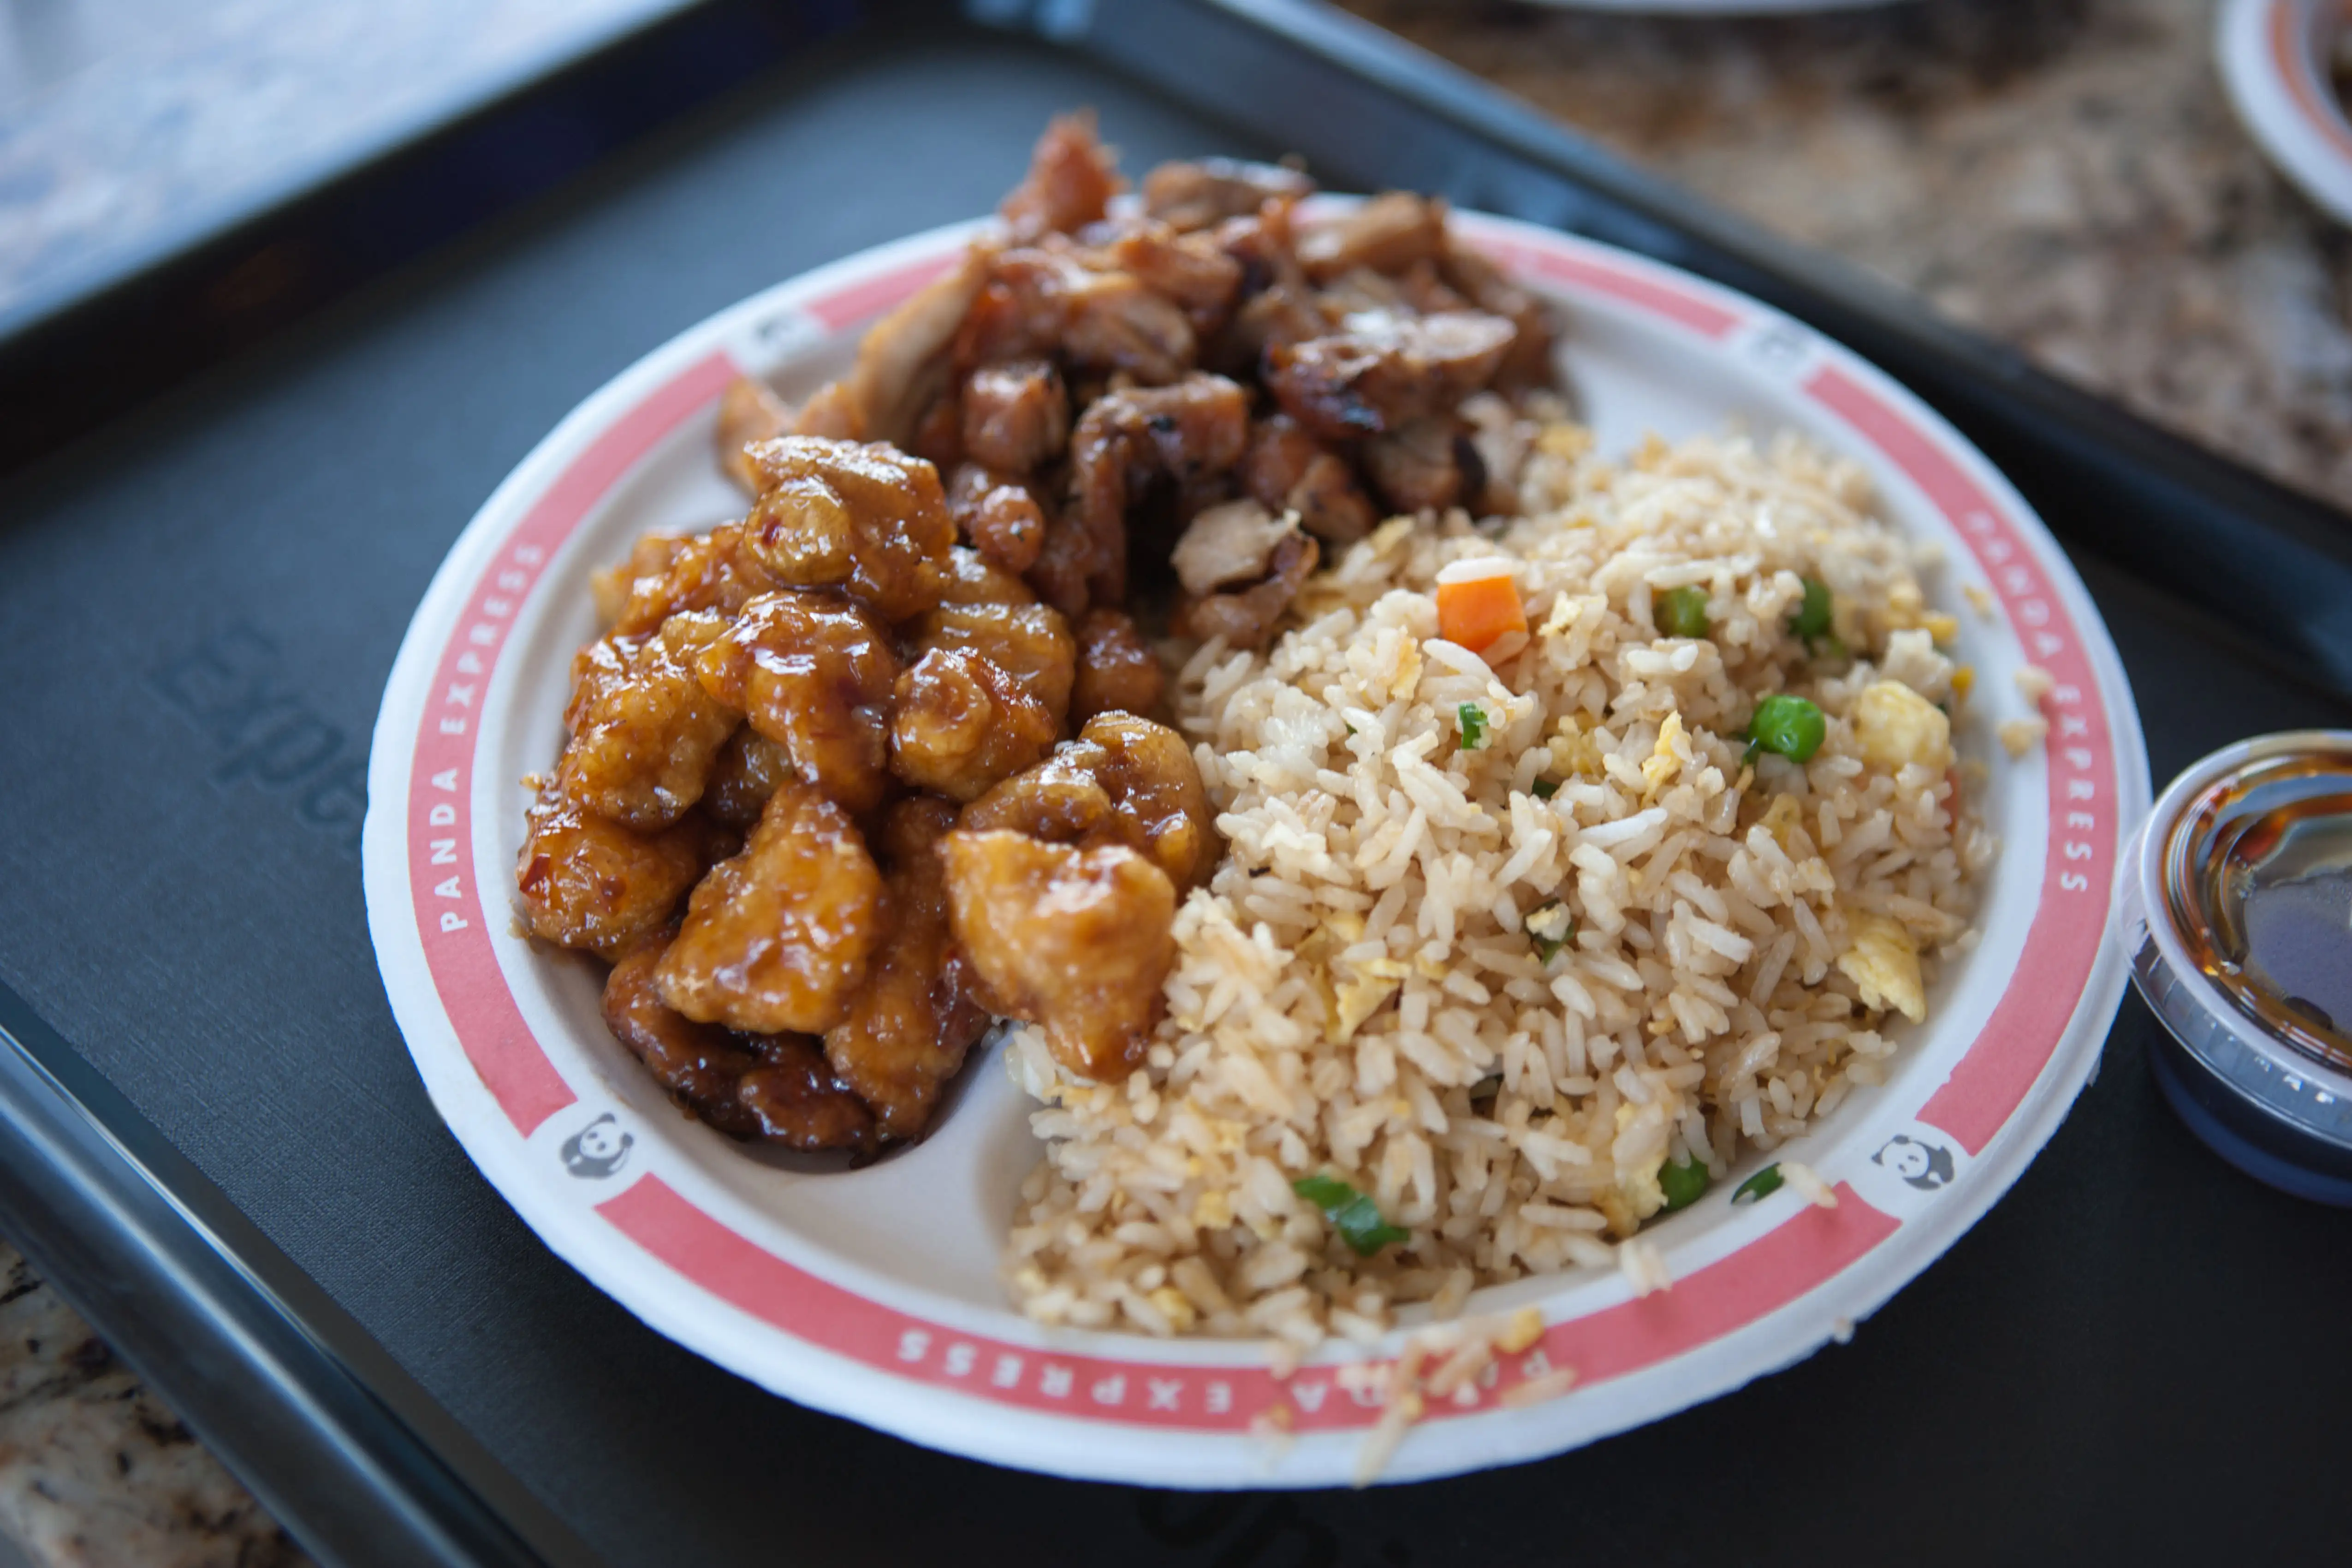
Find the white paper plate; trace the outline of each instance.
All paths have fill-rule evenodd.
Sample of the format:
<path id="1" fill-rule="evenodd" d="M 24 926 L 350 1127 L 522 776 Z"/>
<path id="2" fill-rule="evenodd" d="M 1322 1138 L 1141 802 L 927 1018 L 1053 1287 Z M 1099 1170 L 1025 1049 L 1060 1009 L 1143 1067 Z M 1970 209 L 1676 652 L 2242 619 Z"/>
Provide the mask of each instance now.
<path id="1" fill-rule="evenodd" d="M 649 527 L 709 524 L 742 510 L 711 457 L 715 401 L 740 366 L 800 392 L 844 368 L 864 325 L 950 264 L 970 227 L 925 234 L 835 264 L 728 310 L 658 349 L 581 405 L 504 481 L 456 543 L 415 616 L 386 689 L 372 758 L 364 866 L 372 931 L 393 1006 L 436 1107 L 479 1168 L 552 1249 L 659 1331 L 777 1393 L 943 1449 L 1045 1472 L 1185 1487 L 1318 1484 L 1344 1480 L 1374 1409 L 1334 1382 L 1331 1353 L 1280 1384 L 1257 1345 L 1040 1329 L 1006 1306 L 995 1267 L 1019 1182 L 1038 1158 L 1020 1098 L 996 1059 L 973 1062 L 932 1138 L 856 1173 L 735 1143 L 683 1117 L 602 1026 L 591 965 L 520 936 L 511 884 L 526 797 L 518 781 L 557 755 L 570 656 L 594 633 L 587 579 Z M 2148 802 L 2144 748 L 2121 667 L 2086 594 L 2044 529 L 1996 472 L 1942 422 L 1866 363 L 1754 301 L 1624 253 L 1507 221 L 1462 214 L 1462 231 L 1567 312 L 1566 364 L 1606 449 L 1745 422 L 1759 434 L 1791 426 L 1866 463 L 1896 524 L 1945 548 L 1930 593 L 1956 612 L 1980 695 L 1958 740 L 1992 770 L 1984 809 L 2006 845 L 1987 887 L 1981 946 L 1945 974 L 1927 1026 L 1905 1041 L 1889 1085 L 1854 1094 L 1788 1151 L 1837 1187 L 1835 1209 L 1809 1206 L 1790 1190 L 1735 1208 L 1729 1181 L 1651 1230 L 1677 1283 L 1640 1300 L 1613 1271 L 1526 1280 L 1483 1294 L 1474 1310 L 1538 1303 L 1550 1325 L 1543 1340 L 1417 1426 L 1386 1476 L 1434 1476 L 1555 1452 L 1707 1399 L 1811 1353 L 1909 1281 L 2000 1195 L 2053 1132 L 2094 1068 L 2126 976 L 2105 937 L 2117 851 Z M 2011 678 L 2029 660 L 2053 673 L 2050 747 L 2012 763 L 1991 740 L 1994 721 L 2027 711 Z M 1572 1394 L 1528 1409 L 1499 1405 L 1512 1384 L 1561 1364 L 1580 1374 Z M 1272 1405 L 1286 1405 L 1301 1436 L 1279 1454 L 1248 1429 Z M 1985 618 L 1963 604 L 1962 584 L 1993 595 L 2005 613 Z"/>
<path id="2" fill-rule="evenodd" d="M 2341 222 L 2352 223 L 2352 125 L 2329 80 L 2326 64 L 2336 37 L 2348 24 L 2346 0 L 2228 0 L 2217 19 L 2216 47 L 2222 79 L 2239 116 L 2273 163 L 2319 205 Z"/>

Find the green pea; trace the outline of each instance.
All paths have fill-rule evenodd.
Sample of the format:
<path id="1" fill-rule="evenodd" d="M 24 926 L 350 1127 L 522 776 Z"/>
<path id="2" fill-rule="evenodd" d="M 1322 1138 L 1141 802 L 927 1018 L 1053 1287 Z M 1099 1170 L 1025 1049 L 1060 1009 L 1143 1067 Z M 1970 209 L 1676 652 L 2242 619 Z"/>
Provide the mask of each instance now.
<path id="1" fill-rule="evenodd" d="M 1654 601 L 1654 621 L 1660 633 L 1668 637 L 1696 639 L 1707 637 L 1710 629 L 1706 592 L 1694 584 L 1673 588 Z"/>
<path id="2" fill-rule="evenodd" d="M 1664 1163 L 1659 1173 L 1660 1185 L 1665 1198 L 1664 1212 L 1672 1212 L 1686 1207 L 1699 1198 L 1710 1184 L 1711 1176 L 1705 1163 L 1694 1156 L 1682 1161 Z"/>
<path id="3" fill-rule="evenodd" d="M 1809 641 L 1830 634 L 1832 619 L 1832 600 L 1831 592 L 1825 583 L 1808 576 L 1802 580 L 1803 593 L 1801 603 L 1789 628 L 1800 637 Z"/>
<path id="4" fill-rule="evenodd" d="M 1764 699 L 1755 710 L 1748 731 L 1753 747 L 1773 752 L 1801 764 L 1814 756 L 1825 738 L 1826 725 L 1822 710 L 1811 700 L 1785 693 L 1777 693 Z"/>

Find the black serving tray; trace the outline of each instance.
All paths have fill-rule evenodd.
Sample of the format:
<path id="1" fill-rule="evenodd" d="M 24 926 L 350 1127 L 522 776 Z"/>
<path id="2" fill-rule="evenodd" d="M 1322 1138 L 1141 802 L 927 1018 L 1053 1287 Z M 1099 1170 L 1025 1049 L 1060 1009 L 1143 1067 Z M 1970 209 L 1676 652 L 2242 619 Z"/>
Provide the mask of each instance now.
<path id="1" fill-rule="evenodd" d="M 1454 1563 L 2340 1560 L 2337 1495 L 2352 1372 L 2335 1349 L 2352 1286 L 2352 1217 L 2285 1199 L 2222 1166 L 2169 1117 L 2142 1068 L 2155 1025 L 2127 1001 L 2097 1082 L 2008 1199 L 1844 1345 L 1688 1413 L 1559 1458 L 1444 1482 L 1360 1492 L 1192 1496 L 1047 1479 L 934 1454 L 767 1395 L 647 1331 L 547 1252 L 470 1167 L 427 1103 L 383 1001 L 363 917 L 356 848 L 367 738 L 394 650 L 436 564 L 479 501 L 568 407 L 646 349 L 722 305 L 828 258 L 982 208 L 1013 179 L 1048 113 L 1090 102 L 1134 168 L 1168 155 L 1305 150 L 1335 185 L 1414 184 L 1612 238 L 1753 289 L 1874 356 L 1971 431 L 2074 545 L 2136 683 L 2158 779 L 2234 736 L 2352 720 L 2339 689 L 2352 661 L 2339 518 L 2059 389 L 1822 262 L 1767 245 L 1385 37 L 1318 9 L 1136 0 L 992 10 L 989 27 L 916 6 L 771 30 L 782 61 L 543 198 L 374 280 L 17 474 L 0 500 L 0 1225 L 329 1563 L 833 1563 L 997 1562 L 1318 1568 Z"/>

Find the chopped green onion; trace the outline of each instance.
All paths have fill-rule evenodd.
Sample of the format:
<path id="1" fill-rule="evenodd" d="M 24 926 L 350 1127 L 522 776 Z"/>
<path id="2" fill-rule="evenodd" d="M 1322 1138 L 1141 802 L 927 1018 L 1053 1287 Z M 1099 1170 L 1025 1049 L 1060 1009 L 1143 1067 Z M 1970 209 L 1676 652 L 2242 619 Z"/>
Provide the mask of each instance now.
<path id="1" fill-rule="evenodd" d="M 1811 700 L 1785 693 L 1778 693 L 1766 697 L 1756 708 L 1748 731 L 1754 748 L 1768 750 L 1801 763 L 1810 761 L 1823 742 L 1826 732 L 1825 718 L 1821 709 Z"/>
<path id="2" fill-rule="evenodd" d="M 1789 626 L 1794 634 L 1809 642 L 1830 635 L 1832 622 L 1832 600 L 1831 591 L 1825 584 L 1818 579 L 1808 577 L 1803 580 L 1802 601 Z"/>
<path id="3" fill-rule="evenodd" d="M 1706 592 L 1695 585 L 1683 585 L 1669 590 L 1654 602 L 1654 622 L 1660 632 L 1668 637 L 1696 639 L 1707 637 L 1710 628 Z"/>
<path id="4" fill-rule="evenodd" d="M 1459 705 L 1458 715 L 1461 735 L 1461 749 L 1473 752 L 1481 746 L 1488 721 L 1482 708 L 1475 702 L 1466 702 Z"/>
<path id="5" fill-rule="evenodd" d="M 1779 1164 L 1775 1163 L 1761 1169 L 1735 1189 L 1731 1201 L 1735 1204 L 1744 1204 L 1758 1201 L 1776 1191 L 1784 1184 Z"/>
<path id="6" fill-rule="evenodd" d="M 1524 922 L 1541 964 L 1547 966 L 1567 945 L 1575 933 L 1575 920 L 1560 901 L 1554 900 L 1545 903 L 1529 911 Z"/>
<path id="7" fill-rule="evenodd" d="M 1539 778 L 1531 784 L 1529 793 L 1536 798 L 1542 800 L 1549 800 L 1556 795 L 1559 786 L 1559 782 Z"/>
<path id="8" fill-rule="evenodd" d="M 1673 1212 L 1688 1206 L 1702 1195 L 1711 1183 L 1711 1176 L 1706 1164 L 1694 1156 L 1682 1161 L 1664 1163 L 1659 1173 L 1660 1185 L 1665 1198 L 1664 1212 Z"/>
<path id="9" fill-rule="evenodd" d="M 1370 1257 L 1387 1246 L 1410 1240 L 1410 1232 L 1386 1223 L 1373 1200 L 1337 1177 L 1320 1174 L 1294 1180 L 1293 1191 L 1318 1207 L 1348 1245 L 1360 1257 Z"/>

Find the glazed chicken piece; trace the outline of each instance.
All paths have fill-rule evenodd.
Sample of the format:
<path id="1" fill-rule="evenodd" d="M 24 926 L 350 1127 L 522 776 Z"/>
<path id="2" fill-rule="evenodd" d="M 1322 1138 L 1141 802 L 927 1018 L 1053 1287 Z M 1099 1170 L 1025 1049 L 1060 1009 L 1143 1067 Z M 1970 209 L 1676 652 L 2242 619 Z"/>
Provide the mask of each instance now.
<path id="1" fill-rule="evenodd" d="M 907 627 L 918 650 L 951 649 L 983 657 L 1020 686 L 1041 705 L 1051 724 L 1058 726 L 1066 713 L 1075 673 L 1076 646 L 1066 619 L 1050 606 L 1035 604 L 975 603 L 940 605 Z"/>
<path id="2" fill-rule="evenodd" d="M 1018 574 L 1033 566 L 1042 548 L 1047 526 L 1044 510 L 1027 485 L 973 462 L 956 468 L 947 489 L 950 510 L 960 533 L 980 554 L 1009 572 Z"/>
<path id="3" fill-rule="evenodd" d="M 1109 199 L 1126 187 L 1117 170 L 1114 154 L 1100 143 L 1091 111 L 1056 116 L 1034 148 L 1031 165 L 1024 180 L 1004 199 L 999 209 L 1017 238 L 1029 239 L 1048 233 L 1070 234 L 1103 217 Z"/>
<path id="4" fill-rule="evenodd" d="M 954 648 L 932 647 L 898 678 L 890 738 L 890 771 L 903 782 L 961 802 L 973 800 L 999 782 L 1034 764 L 1051 750 L 1058 731 L 1055 718 L 1036 698 L 990 659 Z"/>
<path id="5" fill-rule="evenodd" d="M 768 799 L 782 784 L 799 775 L 787 749 L 745 724 L 737 730 L 718 755 L 700 805 L 710 819 L 740 834 L 757 823 Z"/>
<path id="6" fill-rule="evenodd" d="M 600 584 L 599 606 L 612 604 L 612 631 L 620 636 L 644 636 L 657 629 L 675 614 L 707 610 L 730 616 L 751 599 L 782 585 L 747 549 L 742 524 L 729 521 L 699 536 L 651 535 L 640 542 L 620 571 L 629 574 L 625 583 L 612 577 Z"/>
<path id="7" fill-rule="evenodd" d="M 1174 955 L 1175 889 L 1166 873 L 1143 856 L 1119 844 L 1084 848 L 1045 842 L 1019 832 L 957 830 L 943 840 L 942 850 L 954 937 L 983 983 L 989 1004 L 1003 1014 L 1042 1025 L 1053 1054 L 1074 1072 L 1097 1080 L 1116 1080 L 1139 1065 L 1162 1006 L 1162 987 Z"/>
<path id="8" fill-rule="evenodd" d="M 757 496 L 758 478 L 743 450 L 748 445 L 779 437 L 793 430 L 794 413 L 767 384 L 753 378 L 738 376 L 723 392 L 717 417 L 716 447 L 721 469 L 749 495 Z"/>
<path id="9" fill-rule="evenodd" d="M 864 1152 L 874 1147 L 877 1131 L 873 1113 L 858 1094 L 834 1073 L 819 1041 L 799 1033 L 742 1037 L 759 1060 L 740 1079 L 736 1103 L 750 1116 L 761 1139 L 802 1150 L 851 1149 Z"/>
<path id="10" fill-rule="evenodd" d="M 687 1019 L 665 1002 L 656 983 L 656 969 L 670 940 L 666 934 L 646 942 L 614 964 L 602 994 L 602 1016 L 616 1038 L 641 1060 L 666 1090 L 719 1131 L 739 1138 L 753 1137 L 757 1129 L 751 1116 L 736 1102 L 736 1092 L 742 1077 L 758 1060 L 739 1038 L 719 1026 Z"/>
<path id="11" fill-rule="evenodd" d="M 702 653 L 696 668 L 702 687 L 718 702 L 746 716 L 751 728 L 782 748 L 797 774 L 855 814 L 869 810 L 882 799 L 887 782 L 888 710 L 900 668 L 887 632 L 866 610 L 837 595 L 785 590 L 752 601 Z"/>
<path id="12" fill-rule="evenodd" d="M 1282 616 L 1313 572 L 1319 559 L 1319 546 L 1312 537 L 1293 531 L 1274 547 L 1265 579 L 1247 587 L 1227 589 L 1181 602 L 1175 616 L 1176 624 L 1188 635 L 1204 642 L 1213 637 L 1222 637 L 1228 648 L 1261 648 L 1270 638 Z"/>
<path id="13" fill-rule="evenodd" d="M 1024 476 L 1060 456 L 1066 445 L 1070 427 L 1069 395 L 1053 362 L 1041 359 L 981 366 L 966 378 L 961 401 L 961 447 L 971 460 L 1010 476 Z"/>
<path id="14" fill-rule="evenodd" d="M 1118 710 L 1146 719 L 1157 717 L 1162 707 L 1166 676 L 1160 660 L 1145 641 L 1132 619 L 1119 611 L 1099 608 L 1088 611 L 1076 628 L 1077 658 L 1068 712 L 1069 722 L 1082 726 L 1099 714 Z"/>
<path id="15" fill-rule="evenodd" d="M 725 618 L 705 611 L 673 615 L 651 638 L 602 638 L 575 659 L 575 689 L 565 718 L 572 734 L 557 767 L 558 789 L 591 812 L 639 831 L 651 832 L 672 825 L 702 796 L 718 754 L 740 722 L 739 712 L 713 699 L 695 675 L 696 659 L 727 630 Z"/>
<path id="16" fill-rule="evenodd" d="M 585 811 L 547 782 L 526 816 L 526 839 L 518 859 L 517 884 L 533 932 L 547 941 L 614 959 L 669 923 L 678 900 L 702 872 L 706 829 L 692 816 L 656 834 L 641 834 Z"/>
<path id="17" fill-rule="evenodd" d="M 971 994 L 976 976 L 953 943 L 944 869 L 937 847 L 955 822 L 954 807 L 938 799 L 915 796 L 894 805 L 877 838 L 887 881 L 886 931 L 847 1017 L 824 1036 L 824 1052 L 832 1072 L 870 1108 L 883 1138 L 910 1141 L 924 1132 L 944 1084 L 959 1070 L 967 1052 L 987 1028 L 991 1017 Z"/>
<path id="18" fill-rule="evenodd" d="M 1300 235 L 1296 250 L 1300 263 L 1316 281 L 1322 284 L 1357 268 L 1390 275 L 1402 274 L 1417 262 L 1435 259 L 1445 242 L 1445 205 L 1440 200 L 1392 191 L 1372 198 L 1347 215 Z"/>
<path id="19" fill-rule="evenodd" d="M 743 525 L 743 547 L 779 584 L 800 587 L 839 587 L 892 623 L 918 614 L 939 601 L 939 577 L 955 533 L 937 470 L 931 464 L 883 445 L 787 436 L 746 448 L 761 484 L 760 497 Z"/>
<path id="20" fill-rule="evenodd" d="M 1120 844 L 1146 855 L 1181 890 L 1205 880 L 1219 851 L 1213 810 L 1191 752 L 1176 731 L 1130 713 L 1113 710 L 1090 718 L 1076 739 L 1065 742 L 1044 763 L 999 784 L 965 808 L 958 826 L 973 831 L 1013 830 L 1049 842 L 1079 845 Z"/>
<path id="21" fill-rule="evenodd" d="M 835 1079 L 816 1042 L 800 1035 L 745 1036 L 687 1018 L 666 1004 L 658 988 L 657 971 L 667 942 L 657 939 L 621 960 L 607 979 L 601 1007 L 609 1028 L 672 1096 L 720 1132 L 740 1139 L 762 1139 L 805 1150 L 870 1147 L 875 1119 L 856 1094 Z"/>
<path id="22" fill-rule="evenodd" d="M 1141 189 L 1147 214 L 1182 233 L 1210 228 L 1223 221 L 1254 214 L 1268 200 L 1296 201 L 1312 193 L 1314 184 L 1303 174 L 1286 167 L 1209 157 L 1196 162 L 1172 162 L 1160 164 L 1145 176 Z"/>
<path id="23" fill-rule="evenodd" d="M 1086 531 L 1087 593 L 1092 603 L 1115 606 L 1125 602 L 1127 585 L 1127 510 L 1151 477 L 1163 474 L 1183 487 L 1227 472 L 1239 461 L 1248 443 L 1248 396 L 1237 384 L 1223 376 L 1195 372 L 1171 386 L 1109 392 L 1088 407 L 1072 438 L 1072 491 L 1076 516 Z M 1047 553 L 1056 542 L 1049 531 Z"/>
<path id="24" fill-rule="evenodd" d="M 881 931 L 882 879 L 855 825 L 842 807 L 808 784 L 794 780 L 777 788 L 741 853 L 715 866 L 693 890 L 683 926 L 657 967 L 660 988 L 667 1004 L 689 1018 L 752 1033 L 821 1033 L 845 1017 Z"/>
<path id="25" fill-rule="evenodd" d="M 951 550 L 942 575 L 941 605 L 1034 605 L 1038 597 L 1020 576 L 994 563 L 971 547 L 958 546 Z"/>
<path id="26" fill-rule="evenodd" d="M 1480 312 L 1454 310 L 1423 318 L 1392 312 L 1362 312 L 1349 317 L 1346 330 L 1294 344 L 1272 344 L 1265 353 L 1266 382 L 1284 409 L 1311 433 L 1333 439 L 1380 434 L 1425 416 L 1444 412 L 1492 380 L 1517 337 L 1509 321 Z"/>

